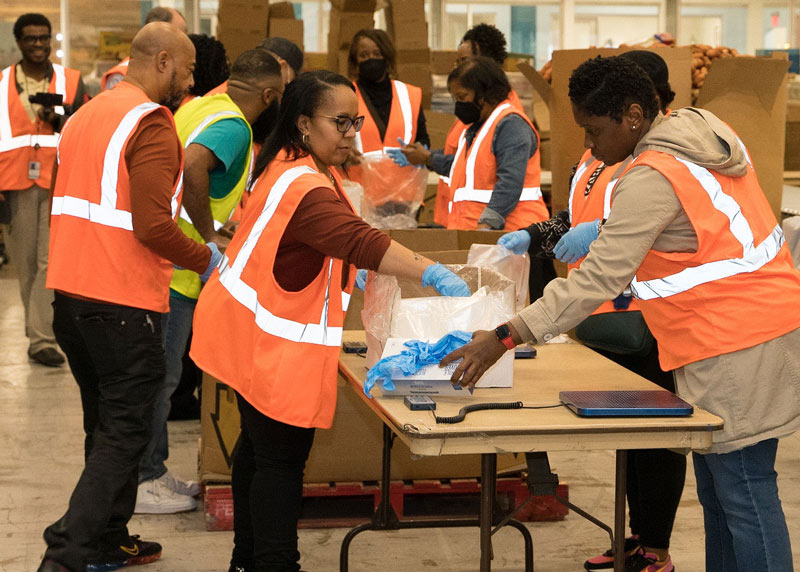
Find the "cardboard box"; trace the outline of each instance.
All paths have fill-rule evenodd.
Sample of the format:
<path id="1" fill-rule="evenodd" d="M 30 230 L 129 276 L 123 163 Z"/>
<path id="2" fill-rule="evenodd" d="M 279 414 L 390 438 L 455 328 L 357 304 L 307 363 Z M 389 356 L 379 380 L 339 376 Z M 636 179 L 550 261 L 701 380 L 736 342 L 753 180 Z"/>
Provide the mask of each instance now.
<path id="1" fill-rule="evenodd" d="M 295 11 L 292 2 L 275 2 L 270 4 L 271 17 L 279 19 L 295 19 Z"/>
<path id="2" fill-rule="evenodd" d="M 772 58 L 754 58 L 742 57 L 714 60 L 695 106 L 708 109 L 730 125 L 739 135 L 749 151 L 762 188 L 775 213 L 779 217 L 782 188 L 785 142 L 786 85 L 788 64 L 784 53 L 775 53 Z M 551 142 L 552 200 L 553 213 L 566 208 L 569 194 L 568 179 L 570 171 L 583 152 L 584 133 L 574 122 L 568 95 L 568 83 L 571 73 L 583 62 L 592 57 L 617 55 L 632 48 L 615 49 L 561 50 L 553 52 L 552 69 L 552 85 L 547 83 L 536 70 L 524 63 L 518 66 L 548 109 Z M 677 109 L 691 105 L 691 50 L 687 47 L 673 48 L 655 47 L 651 48 L 664 58 L 670 70 L 670 84 L 676 96 L 671 108 Z M 542 106 L 535 106 L 534 115 L 539 125 L 543 125 Z"/>
<path id="3" fill-rule="evenodd" d="M 336 50 L 349 46 L 355 34 L 362 29 L 374 29 L 374 13 L 370 12 L 343 12 L 335 8 L 331 8 L 330 14 L 328 44 L 329 51 Z"/>
<path id="4" fill-rule="evenodd" d="M 463 398 L 470 398 L 473 390 L 466 390 L 458 385 L 454 386 L 449 380 L 461 361 L 459 361 L 442 368 L 435 364 L 424 366 L 415 373 L 405 376 L 396 376 L 391 378 L 395 386 L 395 391 L 387 391 L 379 388 L 383 395 L 411 395 L 444 396 Z M 514 352 L 506 352 L 494 365 L 487 370 L 477 383 L 475 387 L 513 387 Z M 397 338 L 389 338 L 386 343 L 381 358 L 400 354 L 404 348 L 403 344 L 409 339 Z"/>
<path id="5" fill-rule="evenodd" d="M 516 286 L 513 281 L 490 269 L 464 265 L 451 268 L 469 287 L 473 294 L 472 301 L 476 301 L 476 292 L 485 287 L 490 295 L 482 299 L 482 305 L 476 305 L 466 312 L 438 313 L 441 309 L 438 304 L 422 309 L 416 306 L 426 306 L 425 299 L 438 299 L 440 295 L 431 287 L 424 287 L 417 281 L 371 273 L 367 281 L 362 316 L 367 344 L 366 367 L 370 367 L 380 360 L 388 339 L 395 337 L 438 338 L 453 330 L 493 329 L 497 324 L 509 319 L 515 314 Z M 409 307 L 405 301 L 411 299 L 422 299 Z M 438 321 L 433 323 L 430 319 L 434 314 L 438 316 Z"/>
<path id="6" fill-rule="evenodd" d="M 281 37 L 289 40 L 298 46 L 302 51 L 304 47 L 304 24 L 302 20 L 281 18 L 276 18 L 271 16 L 269 20 L 269 37 Z"/>
<path id="7" fill-rule="evenodd" d="M 429 74 L 431 71 L 431 50 L 424 48 L 426 49 L 406 50 L 398 50 L 396 55 L 398 65 L 409 65 L 414 64 L 418 66 L 421 65 L 425 67 Z"/>
<path id="8" fill-rule="evenodd" d="M 447 133 L 455 121 L 455 116 L 450 113 L 445 113 L 440 111 L 426 110 L 425 113 L 427 130 L 431 140 L 431 149 L 443 149 L 445 144 Z"/>
<path id="9" fill-rule="evenodd" d="M 316 432 L 314 445 L 305 469 L 304 483 L 316 483 L 359 481 L 378 481 L 381 476 L 382 442 L 382 423 L 364 401 L 366 397 L 351 389 L 341 375 L 338 379 L 338 396 L 333 428 Z M 199 453 L 199 477 L 204 482 L 230 482 L 233 450 L 239 438 L 240 419 L 233 390 L 210 376 L 204 374 Z M 406 445 L 397 439 L 393 445 L 391 479 L 426 479 L 475 477 L 480 475 L 480 455 L 474 455 L 413 458 Z M 524 464 L 524 457 L 505 453 L 498 455 L 498 473 Z"/>
<path id="10" fill-rule="evenodd" d="M 424 49 L 429 47 L 428 38 L 428 31 L 423 0 L 392 0 L 385 12 L 387 30 L 392 38 L 396 50 L 411 49 Z"/>
<path id="11" fill-rule="evenodd" d="M 453 51 L 432 51 L 432 72 L 439 75 L 447 75 L 455 66 L 457 58 L 457 52 Z"/>
<path id="12" fill-rule="evenodd" d="M 224 43 L 228 57 L 233 62 L 244 51 L 255 48 L 263 39 L 267 37 L 270 8 L 266 0 L 220 0 L 219 4 L 217 36 L 220 41 Z"/>
<path id="13" fill-rule="evenodd" d="M 789 101 L 787 108 L 785 145 L 784 164 L 784 171 L 800 171 L 800 101 Z"/>
<path id="14" fill-rule="evenodd" d="M 549 127 L 551 145 L 552 197 L 552 213 L 567 208 L 569 192 L 569 175 L 573 166 L 580 158 L 583 152 L 584 132 L 575 124 L 572 114 L 571 104 L 568 97 L 568 83 L 570 75 L 582 62 L 599 55 L 606 57 L 620 54 L 631 49 L 592 48 L 579 50 L 558 50 L 553 53 L 552 70 L 552 85 L 547 82 L 536 70 L 526 63 L 519 63 L 518 68 L 531 83 L 536 93 L 546 105 L 549 112 L 549 122 L 543 118 L 543 106 L 536 107 L 533 113 L 538 123 Z M 691 104 L 691 70 L 692 54 L 690 48 L 685 48 L 651 48 L 666 60 L 669 71 L 671 87 L 676 94 L 673 108 L 681 108 Z"/>
<path id="15" fill-rule="evenodd" d="M 376 0 L 331 0 L 331 7 L 344 12 L 375 12 L 377 3 Z"/>
<path id="16" fill-rule="evenodd" d="M 739 136 L 747 148 L 760 184 L 778 220 L 782 200 L 787 100 L 787 71 L 789 67 L 786 53 L 777 52 L 768 58 L 748 58 L 742 57 L 714 60 L 698 97 L 696 106 L 709 110 L 727 123 Z"/>

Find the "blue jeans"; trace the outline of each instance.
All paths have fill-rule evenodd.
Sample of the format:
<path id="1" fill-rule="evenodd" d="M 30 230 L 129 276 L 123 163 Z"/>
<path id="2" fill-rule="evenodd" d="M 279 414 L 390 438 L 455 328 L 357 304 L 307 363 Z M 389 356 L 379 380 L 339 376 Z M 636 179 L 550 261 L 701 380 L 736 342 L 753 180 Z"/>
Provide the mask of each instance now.
<path id="1" fill-rule="evenodd" d="M 163 314 L 162 325 L 165 353 L 165 373 L 164 382 L 157 396 L 152 419 L 152 437 L 140 461 L 138 480 L 141 482 L 158 478 L 168 472 L 165 463 L 169 454 L 167 421 L 171 405 L 170 398 L 179 384 L 182 373 L 182 360 L 192 327 L 193 316 L 197 301 L 170 296 L 170 312 Z"/>
<path id="2" fill-rule="evenodd" d="M 777 474 L 774 468 L 778 439 L 769 439 L 743 449 L 723 454 L 693 454 L 699 501 L 703 507 L 706 537 L 706 572 L 793 572 L 793 561 L 788 530 L 778 494 Z"/>

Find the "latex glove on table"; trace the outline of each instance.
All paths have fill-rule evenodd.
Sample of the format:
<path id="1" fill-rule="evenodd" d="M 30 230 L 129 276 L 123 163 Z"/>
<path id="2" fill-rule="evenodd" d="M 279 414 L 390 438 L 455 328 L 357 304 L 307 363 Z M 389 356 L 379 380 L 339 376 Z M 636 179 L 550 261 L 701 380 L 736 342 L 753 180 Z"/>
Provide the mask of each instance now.
<path id="1" fill-rule="evenodd" d="M 465 282 L 453 272 L 441 264 L 437 263 L 427 267 L 423 274 L 421 282 L 422 286 L 433 286 L 439 294 L 446 296 L 455 297 L 459 296 L 463 297 L 467 297 L 471 296 L 471 291 Z"/>
<path id="2" fill-rule="evenodd" d="M 214 269 L 218 267 L 223 257 L 216 243 L 212 242 L 209 242 L 205 244 L 211 250 L 211 255 L 208 267 L 200 276 L 201 282 L 205 283 L 209 278 Z"/>
<path id="3" fill-rule="evenodd" d="M 499 238 L 497 244 L 506 248 L 514 254 L 519 255 L 525 254 L 529 249 L 531 241 L 531 234 L 526 230 L 519 230 L 505 234 Z"/>
<path id="4" fill-rule="evenodd" d="M 571 264 L 576 262 L 581 258 L 587 255 L 589 251 L 591 243 L 598 238 L 599 230 L 599 218 L 594 221 L 586 222 L 578 224 L 563 235 L 554 248 L 553 252 L 556 257 L 563 262 Z"/>

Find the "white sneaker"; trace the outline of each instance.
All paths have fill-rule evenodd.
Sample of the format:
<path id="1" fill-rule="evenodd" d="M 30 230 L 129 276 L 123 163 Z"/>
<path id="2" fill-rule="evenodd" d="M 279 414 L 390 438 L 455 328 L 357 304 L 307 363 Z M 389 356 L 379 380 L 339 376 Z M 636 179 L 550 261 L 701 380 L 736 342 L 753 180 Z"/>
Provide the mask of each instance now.
<path id="1" fill-rule="evenodd" d="M 184 495 L 177 494 L 162 483 L 160 478 L 143 482 L 138 485 L 136 503 L 134 512 L 138 514 L 171 514 L 195 510 L 196 506 L 196 502 L 192 497 Z"/>
<path id="2" fill-rule="evenodd" d="M 193 497 L 197 496 L 200 492 L 200 484 L 196 481 L 184 481 L 175 477 L 168 471 L 158 479 L 161 483 L 174 492 L 178 494 Z"/>

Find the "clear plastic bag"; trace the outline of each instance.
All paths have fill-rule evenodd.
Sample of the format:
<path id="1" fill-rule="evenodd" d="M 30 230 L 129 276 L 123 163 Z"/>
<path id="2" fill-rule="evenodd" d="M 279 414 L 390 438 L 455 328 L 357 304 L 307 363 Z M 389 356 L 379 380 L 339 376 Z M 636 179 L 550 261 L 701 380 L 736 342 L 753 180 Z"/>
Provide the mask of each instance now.
<path id="1" fill-rule="evenodd" d="M 357 182 L 347 179 L 343 179 L 342 184 L 343 190 L 353 205 L 357 214 L 362 217 L 362 205 L 364 194 L 363 186 Z"/>
<path id="2" fill-rule="evenodd" d="M 362 217 L 374 227 L 382 229 L 408 229 L 417 227 L 417 213 L 422 202 L 427 185 L 427 169 L 409 166 L 400 168 L 388 155 L 378 157 L 364 157 L 360 164 L 361 173 L 360 178 L 363 188 Z"/>
<path id="3" fill-rule="evenodd" d="M 436 339 L 453 330 L 463 330 L 471 332 L 478 329 L 491 329 L 513 317 L 515 305 L 515 285 L 511 280 L 490 269 L 458 265 L 447 266 L 463 279 L 474 293 L 470 298 L 451 298 L 439 296 L 433 288 L 423 288 L 419 283 L 370 272 L 366 284 L 364 307 L 362 315 L 368 345 L 367 366 L 371 367 L 380 359 L 386 340 L 390 338 Z"/>
<path id="4" fill-rule="evenodd" d="M 472 244 L 468 255 L 467 264 L 473 266 L 492 269 L 513 281 L 516 287 L 516 300 L 515 307 L 518 312 L 528 304 L 529 288 L 530 260 L 528 254 L 516 255 L 503 246 L 484 244 Z"/>

